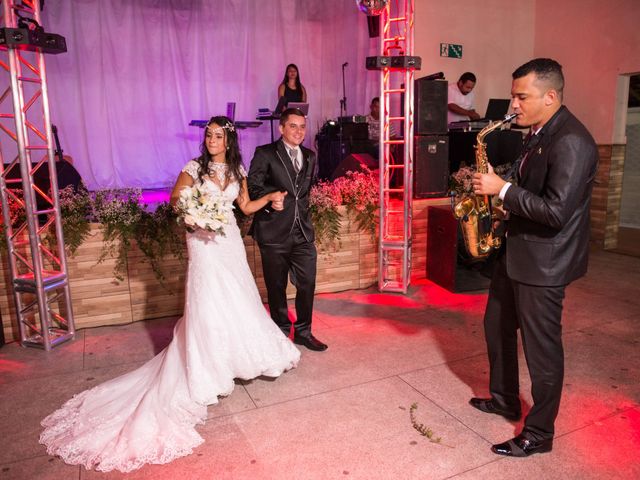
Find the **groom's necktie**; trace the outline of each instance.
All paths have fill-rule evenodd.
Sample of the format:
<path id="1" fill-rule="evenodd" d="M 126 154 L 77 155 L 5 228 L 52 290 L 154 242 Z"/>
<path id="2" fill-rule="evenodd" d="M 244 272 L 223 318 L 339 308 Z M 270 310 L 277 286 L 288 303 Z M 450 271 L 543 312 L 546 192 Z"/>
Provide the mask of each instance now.
<path id="1" fill-rule="evenodd" d="M 289 153 L 295 172 L 298 173 L 300 169 L 299 157 L 297 148 L 291 148 L 293 149 L 289 149 Z"/>

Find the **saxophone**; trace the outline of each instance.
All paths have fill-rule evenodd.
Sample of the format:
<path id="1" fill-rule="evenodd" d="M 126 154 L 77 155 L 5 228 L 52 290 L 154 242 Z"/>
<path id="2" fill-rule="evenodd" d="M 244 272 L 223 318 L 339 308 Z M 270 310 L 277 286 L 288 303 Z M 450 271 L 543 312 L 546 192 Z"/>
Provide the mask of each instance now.
<path id="1" fill-rule="evenodd" d="M 461 200 L 453 205 L 454 216 L 459 220 L 466 248 L 472 259 L 480 260 L 485 258 L 491 253 L 492 249 L 498 249 L 503 241 L 494 231 L 493 224 L 495 216 L 492 211 L 491 200 L 488 195 L 478 196 L 471 193 L 463 196 Z M 475 149 L 476 167 L 478 173 L 488 173 L 488 158 L 486 152 L 486 145 L 483 141 L 488 134 L 510 122 L 515 118 L 516 114 L 505 115 L 504 120 L 492 122 L 480 131 L 477 136 Z"/>

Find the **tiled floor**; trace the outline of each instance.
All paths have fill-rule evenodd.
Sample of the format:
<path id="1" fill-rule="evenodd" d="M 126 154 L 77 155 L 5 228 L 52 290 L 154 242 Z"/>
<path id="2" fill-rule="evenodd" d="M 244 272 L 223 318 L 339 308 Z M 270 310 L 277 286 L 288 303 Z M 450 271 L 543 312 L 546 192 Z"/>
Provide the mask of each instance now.
<path id="1" fill-rule="evenodd" d="M 193 454 L 166 465 L 150 465 L 130 474 L 93 472 L 49 457 L 38 443 L 39 421 L 75 393 L 138 366 L 169 341 L 173 319 L 162 319 L 123 326 L 81 330 L 74 341 L 47 353 L 10 344 L 0 348 L 0 479 L 87 479 L 91 478 L 216 479 L 503 479 L 521 478 L 570 479 L 631 479 L 640 477 L 640 258 L 596 250 L 592 256 L 589 274 L 569 287 L 565 303 L 564 336 L 566 359 L 565 386 L 553 452 L 524 459 L 499 458 L 489 451 L 490 444 L 510 438 L 522 425 L 476 411 L 466 404 L 470 396 L 487 394 L 488 369 L 481 321 L 487 292 L 454 295 L 426 280 L 413 285 L 408 295 L 381 294 L 372 289 L 316 296 L 315 334 L 331 346 L 324 354 L 304 350 L 299 367 L 275 380 L 260 379 L 238 383 L 233 394 L 209 409 L 209 420 L 198 430 L 206 440 Z M 408 413 L 415 402 L 417 420 L 432 430 L 441 442 L 433 443 L 413 429 Z M 530 408 L 529 381 L 523 360 L 521 373 L 524 408 Z"/>

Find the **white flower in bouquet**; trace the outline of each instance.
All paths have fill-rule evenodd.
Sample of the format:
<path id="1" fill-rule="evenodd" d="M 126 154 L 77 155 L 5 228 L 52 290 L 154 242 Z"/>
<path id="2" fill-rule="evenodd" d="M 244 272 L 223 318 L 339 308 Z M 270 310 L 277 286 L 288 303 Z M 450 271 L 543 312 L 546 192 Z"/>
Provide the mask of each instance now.
<path id="1" fill-rule="evenodd" d="M 194 231 L 199 228 L 208 231 L 225 236 L 224 228 L 230 221 L 234 206 L 220 195 L 213 195 L 196 184 L 182 189 L 176 205 L 176 209 L 179 214 L 178 221 L 184 222 L 189 231 Z"/>

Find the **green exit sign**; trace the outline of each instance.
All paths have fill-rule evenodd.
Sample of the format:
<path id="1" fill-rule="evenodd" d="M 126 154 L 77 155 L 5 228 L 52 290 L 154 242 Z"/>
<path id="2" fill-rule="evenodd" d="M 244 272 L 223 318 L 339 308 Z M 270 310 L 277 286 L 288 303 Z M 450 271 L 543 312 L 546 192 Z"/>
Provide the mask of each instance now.
<path id="1" fill-rule="evenodd" d="M 443 57 L 458 58 L 462 58 L 462 45 L 453 44 L 447 43 L 440 43 L 440 56 Z"/>

